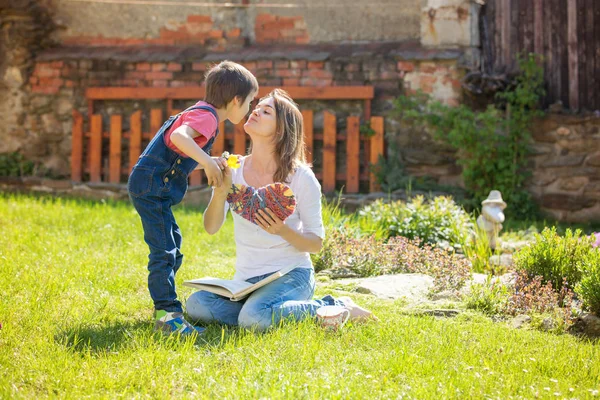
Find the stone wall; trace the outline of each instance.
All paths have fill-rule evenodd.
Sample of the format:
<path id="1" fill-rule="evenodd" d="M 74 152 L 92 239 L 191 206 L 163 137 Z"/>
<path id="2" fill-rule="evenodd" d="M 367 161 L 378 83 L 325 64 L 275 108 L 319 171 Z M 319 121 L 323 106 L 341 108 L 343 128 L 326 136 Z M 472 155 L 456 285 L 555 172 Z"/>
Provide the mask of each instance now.
<path id="1" fill-rule="evenodd" d="M 535 143 L 533 147 L 534 153 L 531 161 L 533 172 L 529 187 L 544 212 L 559 220 L 578 222 L 600 221 L 600 115 L 577 116 L 561 114 L 551 114 L 534 124 L 533 136 Z"/>

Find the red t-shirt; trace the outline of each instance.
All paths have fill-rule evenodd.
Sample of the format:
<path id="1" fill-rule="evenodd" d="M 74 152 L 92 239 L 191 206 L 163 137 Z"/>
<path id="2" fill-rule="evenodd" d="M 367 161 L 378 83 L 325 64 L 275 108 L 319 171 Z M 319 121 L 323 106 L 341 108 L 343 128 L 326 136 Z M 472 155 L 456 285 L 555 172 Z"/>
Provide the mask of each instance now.
<path id="1" fill-rule="evenodd" d="M 189 157 L 176 147 L 171 141 L 171 135 L 173 131 L 182 125 L 186 125 L 188 126 L 200 134 L 200 135 L 194 138 L 194 140 L 199 147 L 203 147 L 215 134 L 218 126 L 217 118 L 209 111 L 205 110 L 191 110 L 183 113 L 176 119 L 171 127 L 164 136 L 165 145 L 183 157 Z M 194 106 L 207 106 L 215 109 L 211 105 L 203 101 L 199 101 Z"/>

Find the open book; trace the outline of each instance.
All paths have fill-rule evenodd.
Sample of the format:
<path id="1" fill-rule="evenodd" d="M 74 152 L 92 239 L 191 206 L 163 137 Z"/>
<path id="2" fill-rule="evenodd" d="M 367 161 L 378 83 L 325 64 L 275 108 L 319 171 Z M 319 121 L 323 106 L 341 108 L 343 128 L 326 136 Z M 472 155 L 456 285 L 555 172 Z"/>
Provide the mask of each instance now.
<path id="1" fill-rule="evenodd" d="M 232 301 L 240 301 L 259 288 L 285 275 L 296 267 L 291 267 L 285 268 L 272 274 L 260 281 L 254 284 L 241 280 L 230 280 L 208 277 L 186 281 L 182 285 L 190 287 L 200 290 L 203 290 L 217 294 L 228 298 Z"/>

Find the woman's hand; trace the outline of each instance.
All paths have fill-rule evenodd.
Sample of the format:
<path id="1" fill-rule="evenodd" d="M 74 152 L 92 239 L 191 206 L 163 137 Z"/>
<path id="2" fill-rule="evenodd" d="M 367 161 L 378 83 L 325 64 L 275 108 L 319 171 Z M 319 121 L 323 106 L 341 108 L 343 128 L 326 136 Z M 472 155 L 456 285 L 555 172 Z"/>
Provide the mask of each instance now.
<path id="1" fill-rule="evenodd" d="M 223 178 L 222 185 L 214 188 L 214 195 L 217 196 L 226 197 L 231 190 L 232 182 L 232 172 L 231 168 L 225 165 L 223 171 Z M 222 157 L 221 160 L 226 161 Z"/>
<path id="2" fill-rule="evenodd" d="M 281 235 L 286 226 L 270 209 L 266 208 L 258 211 L 256 218 L 256 222 L 262 229 L 271 234 L 276 235 Z"/>

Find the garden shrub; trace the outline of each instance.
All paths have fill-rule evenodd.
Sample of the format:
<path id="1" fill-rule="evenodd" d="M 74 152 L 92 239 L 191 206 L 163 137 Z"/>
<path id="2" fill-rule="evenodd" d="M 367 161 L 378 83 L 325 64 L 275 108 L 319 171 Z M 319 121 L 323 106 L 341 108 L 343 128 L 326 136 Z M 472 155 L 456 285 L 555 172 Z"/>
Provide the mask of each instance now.
<path id="1" fill-rule="evenodd" d="M 545 282 L 550 282 L 555 289 L 560 290 L 564 284 L 570 289 L 574 288 L 581 278 L 580 264 L 586 260 L 592 249 L 592 239 L 582 234 L 581 230 L 573 231 L 567 228 L 564 238 L 557 234 L 555 227 L 544 229 L 541 234 L 536 234 L 534 243 L 518 251 L 514 257 L 516 269 L 527 271 L 530 276 L 541 276 Z"/>
<path id="2" fill-rule="evenodd" d="M 576 286 L 575 291 L 580 297 L 586 307 L 592 312 L 599 316 L 600 316 L 600 250 L 594 249 L 581 261 L 580 268 L 582 276 L 581 280 Z"/>
<path id="3" fill-rule="evenodd" d="M 445 248 L 461 249 L 473 231 L 474 224 L 472 220 L 462 207 L 456 204 L 451 197 L 439 196 L 428 201 L 422 196 L 416 196 L 408 202 L 396 201 L 390 203 L 378 200 L 359 211 L 360 219 L 369 221 L 376 224 L 387 231 L 389 237 L 402 236 L 412 239 L 419 239 L 424 244 L 429 244 Z"/>
<path id="4" fill-rule="evenodd" d="M 486 282 L 479 284 L 478 282 L 471 285 L 469 294 L 467 295 L 465 300 L 466 308 L 478 310 L 488 315 L 495 315 L 502 314 L 506 308 L 506 304 L 510 295 L 510 291 L 508 287 L 498 280 L 488 276 Z"/>

